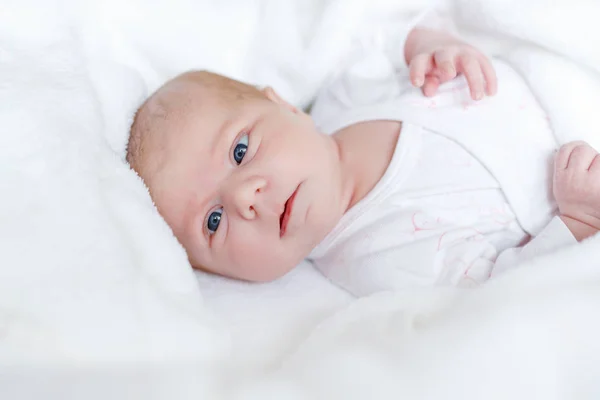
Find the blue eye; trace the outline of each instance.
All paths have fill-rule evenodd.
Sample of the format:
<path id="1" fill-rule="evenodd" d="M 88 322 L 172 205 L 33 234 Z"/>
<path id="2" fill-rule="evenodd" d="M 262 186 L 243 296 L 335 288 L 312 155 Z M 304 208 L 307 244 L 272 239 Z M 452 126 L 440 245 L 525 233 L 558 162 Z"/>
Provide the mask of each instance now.
<path id="1" fill-rule="evenodd" d="M 211 212 L 208 217 L 206 224 L 207 229 L 210 235 L 214 234 L 217 230 L 219 226 L 221 219 L 223 211 L 223 210 L 224 209 L 220 208 L 216 210 Z"/>
<path id="2" fill-rule="evenodd" d="M 234 149 L 233 150 L 233 155 L 234 161 L 238 164 L 236 165 L 240 165 L 247 151 L 248 145 L 248 135 L 244 134 L 237 143 Z"/>

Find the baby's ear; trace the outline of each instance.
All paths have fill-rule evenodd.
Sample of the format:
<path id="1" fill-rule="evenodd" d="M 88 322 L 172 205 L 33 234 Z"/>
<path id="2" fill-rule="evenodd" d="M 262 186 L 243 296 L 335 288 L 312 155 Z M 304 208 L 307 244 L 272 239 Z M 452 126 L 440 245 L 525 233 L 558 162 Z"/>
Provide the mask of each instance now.
<path id="1" fill-rule="evenodd" d="M 281 97 L 277 94 L 273 88 L 269 86 L 268 86 L 263 89 L 262 90 L 263 94 L 270 100 L 276 103 L 284 106 L 294 113 L 299 113 L 299 110 L 294 106 L 286 101 Z"/>

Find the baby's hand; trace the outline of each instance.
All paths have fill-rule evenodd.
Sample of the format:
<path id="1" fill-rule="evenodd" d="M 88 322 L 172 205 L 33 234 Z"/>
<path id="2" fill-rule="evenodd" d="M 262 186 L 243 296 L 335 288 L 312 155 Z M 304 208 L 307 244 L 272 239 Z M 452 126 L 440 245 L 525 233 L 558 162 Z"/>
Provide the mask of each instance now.
<path id="1" fill-rule="evenodd" d="M 489 59 L 475 48 L 446 33 L 416 27 L 408 36 L 405 48 L 405 55 L 410 71 L 410 78 L 413 85 L 422 88 L 424 96 L 434 96 L 440 84 L 453 79 L 459 74 L 463 74 L 467 80 L 472 98 L 477 101 L 483 98 L 484 90 L 490 96 L 495 94 L 497 90 L 497 81 L 495 71 Z"/>
<path id="2" fill-rule="evenodd" d="M 561 216 L 576 238 L 580 239 L 591 235 L 600 230 L 600 154 L 586 142 L 576 141 L 563 145 L 559 150 L 555 158 L 554 179 L 553 191 Z M 578 234 L 577 231 L 586 232 L 584 235 Z"/>

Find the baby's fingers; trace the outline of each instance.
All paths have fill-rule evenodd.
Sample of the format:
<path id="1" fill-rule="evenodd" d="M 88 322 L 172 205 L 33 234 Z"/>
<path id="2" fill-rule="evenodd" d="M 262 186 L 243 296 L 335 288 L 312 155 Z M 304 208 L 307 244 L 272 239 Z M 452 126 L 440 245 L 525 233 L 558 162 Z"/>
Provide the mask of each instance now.
<path id="1" fill-rule="evenodd" d="M 489 59 L 485 56 L 481 55 L 480 58 L 480 63 L 487 86 L 487 93 L 490 97 L 497 93 L 497 78 L 495 70 Z"/>
<path id="2" fill-rule="evenodd" d="M 448 50 L 442 49 L 434 53 L 434 59 L 441 81 L 445 82 L 455 78 L 457 75 L 455 64 L 455 52 Z"/>
<path id="3" fill-rule="evenodd" d="M 422 90 L 423 94 L 427 97 L 431 97 L 435 95 L 436 94 L 440 84 L 440 79 L 436 76 L 430 75 L 426 77 L 425 83 L 423 86 Z"/>
<path id="4" fill-rule="evenodd" d="M 468 83 L 470 89 L 471 97 L 475 100 L 480 100 L 483 96 L 484 80 L 482 70 L 479 62 L 476 57 L 470 54 L 460 55 L 459 60 L 462 71 Z"/>
<path id="5" fill-rule="evenodd" d="M 596 155 L 590 165 L 589 170 L 590 172 L 594 174 L 594 176 L 600 176 L 600 154 L 596 154 Z M 600 183 L 600 179 L 598 182 Z"/>
<path id="6" fill-rule="evenodd" d="M 569 158 L 568 168 L 573 168 L 578 171 L 588 171 L 595 157 L 598 153 L 590 146 L 586 144 L 578 146 L 573 149 Z"/>
<path id="7" fill-rule="evenodd" d="M 571 157 L 575 148 L 582 146 L 586 146 L 588 144 L 582 141 L 575 141 L 567 143 L 561 146 L 557 153 L 555 157 L 555 170 L 558 171 L 567 169 L 570 165 Z"/>
<path id="8" fill-rule="evenodd" d="M 410 79 L 412 84 L 416 87 L 422 87 L 425 82 L 425 76 L 432 70 L 433 66 L 433 62 L 432 58 L 430 54 L 420 54 L 415 56 L 410 63 Z"/>

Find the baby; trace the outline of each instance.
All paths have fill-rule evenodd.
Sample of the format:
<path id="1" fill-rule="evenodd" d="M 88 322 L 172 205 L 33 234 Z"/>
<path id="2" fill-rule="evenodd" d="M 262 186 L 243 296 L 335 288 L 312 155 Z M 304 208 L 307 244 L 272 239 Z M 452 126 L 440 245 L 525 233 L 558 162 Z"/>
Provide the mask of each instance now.
<path id="1" fill-rule="evenodd" d="M 126 160 L 145 182 L 158 209 L 186 250 L 192 266 L 217 274 L 250 281 L 269 281 L 282 276 L 307 257 L 328 277 L 357 295 L 418 285 L 466 285 L 483 282 L 493 274 L 522 260 L 591 236 L 600 229 L 600 155 L 584 142 L 568 143 L 558 150 L 545 116 L 525 84 L 513 70 L 499 62 L 493 63 L 475 48 L 447 33 L 417 26 L 406 37 L 403 55 L 410 75 L 400 80 L 397 68 L 385 54 L 374 52 L 356 61 L 320 93 L 313 108 L 314 119 L 279 97 L 272 88 L 261 89 L 209 72 L 187 72 L 161 86 L 138 110 L 131 131 Z M 356 281 L 369 282 L 357 287 Z"/>

